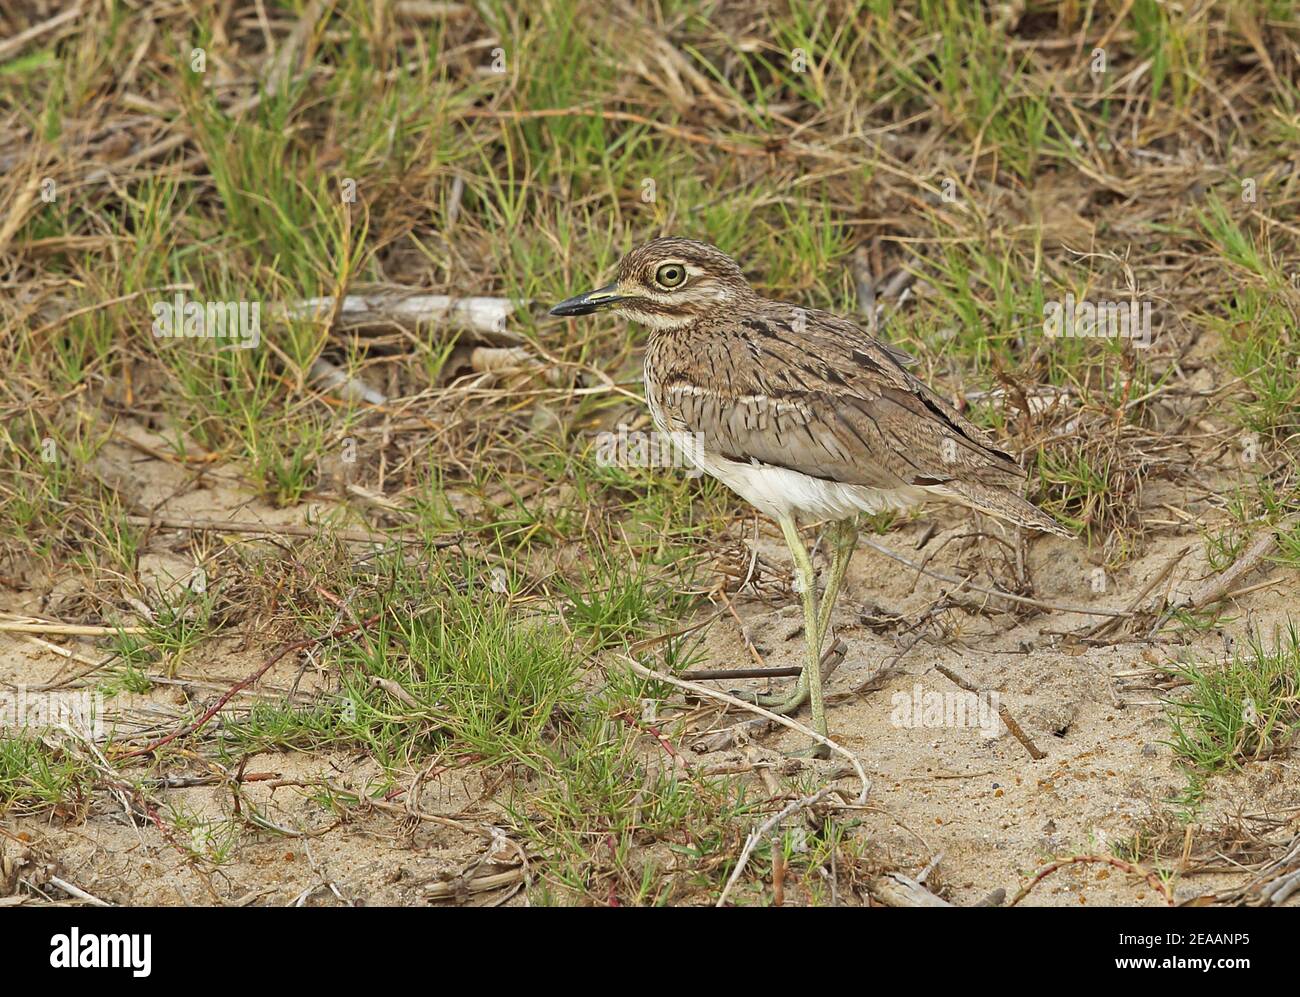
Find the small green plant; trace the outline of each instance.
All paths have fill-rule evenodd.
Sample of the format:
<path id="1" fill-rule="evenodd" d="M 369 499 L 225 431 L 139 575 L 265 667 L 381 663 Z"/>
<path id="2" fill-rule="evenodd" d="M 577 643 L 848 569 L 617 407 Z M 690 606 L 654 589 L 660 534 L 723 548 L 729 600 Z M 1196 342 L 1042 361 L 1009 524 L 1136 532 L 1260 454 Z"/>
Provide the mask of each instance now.
<path id="1" fill-rule="evenodd" d="M 596 554 L 580 578 L 559 582 L 560 590 L 569 602 L 567 617 L 577 636 L 593 648 L 604 648 L 644 636 L 654 627 L 678 617 L 688 600 L 680 595 L 672 580 L 645 559 L 633 560 L 625 554 L 605 552 Z"/>
<path id="2" fill-rule="evenodd" d="M 117 677 L 118 687 L 137 692 L 146 691 L 148 680 L 145 669 L 150 663 L 161 660 L 168 677 L 173 675 L 186 655 L 209 639 L 217 625 L 214 616 L 216 595 L 207 588 L 205 576 L 200 568 L 190 580 L 190 586 L 159 591 L 155 598 L 157 607 L 152 618 L 141 621 L 142 634 L 119 631 L 110 639 L 113 649 L 123 665 L 123 670 Z"/>
<path id="3" fill-rule="evenodd" d="M 1210 773 L 1225 766 L 1238 767 L 1250 761 L 1290 752 L 1300 731 L 1300 635 L 1293 623 L 1267 647 L 1257 634 L 1252 634 L 1246 647 L 1234 653 L 1228 663 L 1215 667 L 1187 661 L 1169 670 L 1189 683 L 1188 693 L 1171 702 L 1168 708 L 1173 737 L 1171 743 L 1176 753 L 1197 773 Z"/>
<path id="4" fill-rule="evenodd" d="M 224 865 L 231 860 L 240 836 L 240 822 L 236 819 L 215 819 L 180 803 L 173 803 L 167 807 L 165 819 L 171 830 L 172 841 L 185 850 L 195 859 L 214 866 Z"/>
<path id="5" fill-rule="evenodd" d="M 54 808 L 70 814 L 79 811 L 86 803 L 94 781 L 94 774 L 91 768 L 68 752 L 29 735 L 0 737 L 0 815 L 31 814 Z"/>

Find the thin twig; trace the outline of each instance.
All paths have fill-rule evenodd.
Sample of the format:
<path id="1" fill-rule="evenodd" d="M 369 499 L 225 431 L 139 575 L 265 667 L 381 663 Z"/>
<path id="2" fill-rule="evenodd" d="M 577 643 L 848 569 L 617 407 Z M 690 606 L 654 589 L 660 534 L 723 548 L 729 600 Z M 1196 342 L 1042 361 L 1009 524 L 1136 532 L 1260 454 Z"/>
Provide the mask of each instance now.
<path id="1" fill-rule="evenodd" d="M 999 718 L 1012 734 L 1025 748 L 1034 760 L 1041 760 L 1048 757 L 1028 736 L 1014 719 L 1005 705 L 999 702 L 997 708 Z M 980 696 L 987 696 L 987 693 L 942 664 L 936 664 L 935 669 L 963 689 Z"/>
<path id="2" fill-rule="evenodd" d="M 25 623 L 0 621 L 0 632 L 36 634 L 53 634 L 73 636 L 113 636 L 120 633 L 129 634 L 143 634 L 147 632 L 145 628 L 132 626 L 113 626 L 79 625 L 55 623 Z"/>
<path id="3" fill-rule="evenodd" d="M 97 897 L 67 881 L 55 876 L 50 876 L 48 882 L 74 897 L 94 906 L 101 907 L 111 907 L 116 906 Z"/>
<path id="4" fill-rule="evenodd" d="M 0 43 L 0 62 L 8 61 L 10 56 L 20 51 L 30 41 L 82 15 L 82 4 L 78 4 L 7 39 Z"/>
<path id="5" fill-rule="evenodd" d="M 1265 530 L 1230 566 L 1201 585 L 1190 597 L 1187 606 L 1192 609 L 1200 609 L 1217 602 L 1226 596 L 1233 584 L 1256 567 L 1269 555 L 1277 544 L 1279 532 L 1288 531 L 1300 521 L 1300 517 L 1290 517 Z"/>
<path id="6" fill-rule="evenodd" d="M 1082 855 L 1052 862 L 1037 873 L 1030 882 L 1019 891 L 1007 906 L 1014 907 L 1030 893 L 1045 878 L 1065 867 L 1076 864 L 1103 864 L 1112 866 L 1133 875 L 1141 876 L 1164 897 L 1167 906 L 1174 907 L 1174 899 L 1167 885 L 1152 871 L 1148 871 L 1139 866 L 1111 856 L 1089 855 Z"/>
<path id="7" fill-rule="evenodd" d="M 831 790 L 831 786 L 824 786 L 814 794 L 797 799 L 780 811 L 769 818 L 749 834 L 735 867 L 716 903 L 716 907 L 723 907 L 729 894 L 743 872 L 753 852 L 759 843 L 770 831 L 796 812 L 813 807 L 823 799 Z"/>
<path id="8" fill-rule="evenodd" d="M 1184 547 L 1177 554 L 1170 558 L 1162 568 L 1153 574 L 1151 578 L 1143 588 L 1130 603 L 1127 609 L 1128 614 L 1135 613 L 1142 602 L 1151 591 L 1165 579 L 1188 552 L 1192 548 Z M 1118 624 L 1117 618 L 1100 622 L 1091 628 L 1084 636 L 1088 638 L 1094 638 L 1108 631 Z"/>
<path id="9" fill-rule="evenodd" d="M 866 803 L 871 784 L 857 757 L 835 742 L 804 725 L 787 717 L 779 715 L 753 703 L 748 703 L 736 697 L 693 682 L 686 681 L 651 669 L 624 655 L 622 656 L 634 673 L 644 678 L 663 682 L 694 693 L 705 698 L 714 699 L 753 713 L 805 735 L 847 759 L 853 768 L 862 785 L 862 790 L 856 801 L 858 807 Z"/>
<path id="10" fill-rule="evenodd" d="M 146 746 L 127 753 L 120 757 L 132 757 L 154 753 L 161 747 L 182 736 L 187 736 L 198 731 L 238 693 L 255 682 L 288 653 L 317 645 L 334 638 L 340 637 L 370 626 L 382 616 L 381 612 L 374 614 L 366 619 L 329 633 L 283 645 L 254 672 L 230 688 L 192 724 L 181 728 Z"/>
<path id="11" fill-rule="evenodd" d="M 687 680 L 695 681 L 741 679 L 764 678 L 797 677 L 802 673 L 802 667 L 796 666 L 778 667 L 745 668 L 727 669 L 702 669 L 683 672 L 682 677 Z"/>
<path id="12" fill-rule="evenodd" d="M 199 518 L 130 516 L 125 517 L 129 525 L 151 528 L 250 534 L 262 534 L 307 537 L 320 537 L 324 531 L 332 538 L 345 541 L 375 543 L 389 541 L 418 542 L 421 538 L 411 534 L 389 533 L 348 529 L 336 529 L 326 524 L 307 526 L 300 525 Z M 448 547 L 463 542 L 463 537 L 457 536 L 436 540 L 433 546 Z"/>

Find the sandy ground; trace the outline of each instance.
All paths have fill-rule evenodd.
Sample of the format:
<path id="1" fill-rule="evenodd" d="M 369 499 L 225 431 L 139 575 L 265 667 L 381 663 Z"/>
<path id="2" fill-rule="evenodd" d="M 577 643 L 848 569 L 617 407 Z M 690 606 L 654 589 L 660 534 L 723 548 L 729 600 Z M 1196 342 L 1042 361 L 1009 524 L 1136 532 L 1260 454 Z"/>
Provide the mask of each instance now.
<path id="1" fill-rule="evenodd" d="M 880 809 L 864 818 L 874 836 L 900 866 L 917 871 L 942 852 L 936 878 L 947 898 L 958 904 L 974 903 L 1000 887 L 1012 894 L 1025 877 L 1054 856 L 1103 853 L 1171 814 L 1170 803 L 1188 784 L 1172 753 L 1162 697 L 1177 694 L 1157 667 L 1192 653 L 1209 662 L 1224 658 L 1223 634 L 1212 632 L 1185 643 L 1127 641 L 1092 648 L 1060 634 L 1091 628 L 1094 619 L 1052 612 L 1031 618 L 955 616 L 968 629 L 942 646 L 923 639 L 894 663 L 898 650 L 912 639 L 894 639 L 952 587 L 915 575 L 875 553 L 859 550 L 847 577 L 846 590 L 833 620 L 835 633 L 849 645 L 845 661 L 831 680 L 828 720 L 832 737 L 859 756 L 874 781 L 871 800 Z M 1121 608 L 1190 541 L 1180 537 L 1155 542 L 1112 583 L 1110 597 L 1091 592 L 1091 569 L 1069 545 L 1048 539 L 1035 547 L 1030 567 L 1038 598 L 1051 603 Z M 1294 825 L 1300 802 L 1300 772 L 1292 759 L 1262 761 L 1211 780 L 1198 823 L 1206 825 L 1243 813 L 1287 814 Z M 1160 904 L 1160 896 L 1111 868 L 1084 866 L 1058 873 L 1038 887 L 1026 903 L 1037 905 Z M 1045 757 L 1038 760 L 991 715 L 974 712 L 959 726 L 957 714 L 926 713 L 926 698 L 963 692 L 935 668 L 942 664 L 982 691 L 994 693 Z M 799 614 L 790 606 L 746 621 L 754 640 L 770 665 L 800 664 L 801 648 Z M 1276 588 L 1251 594 L 1237 608 L 1265 632 L 1286 622 L 1296 588 L 1293 576 Z M 1176 595 L 1206 571 L 1198 543 L 1154 593 Z M 1201 874 L 1178 881 L 1174 897 L 1181 902 L 1230 886 L 1232 876 Z M 919 560 L 906 539 L 921 532 L 919 527 L 888 535 L 891 548 Z M 739 631 L 715 639 L 716 657 L 734 656 Z M 792 732 L 771 742 L 786 750 L 799 748 L 800 736 Z M 835 694 L 870 682 L 880 688 L 835 700 Z M 906 621 L 895 628 L 878 622 L 897 614 Z M 929 567 L 952 574 L 941 557 Z"/>
<path id="2" fill-rule="evenodd" d="M 829 685 L 831 735 L 860 757 L 874 784 L 862 827 L 880 853 L 910 875 L 938 859 L 929 886 L 957 904 L 972 904 L 998 888 L 1012 893 L 1051 856 L 1102 853 L 1167 818 L 1187 780 L 1171 753 L 1161 697 L 1171 694 L 1161 666 L 1190 653 L 1210 662 L 1226 654 L 1222 631 L 1146 641 L 1153 616 L 1139 619 L 1138 636 L 1121 632 L 1096 645 L 1079 639 L 1097 620 L 1062 612 L 1007 611 L 967 593 L 964 607 L 939 608 L 949 586 L 860 547 L 832 622 L 849 653 Z M 247 759 L 245 798 L 292 838 L 243 832 L 218 871 L 201 874 L 147 821 L 130 821 L 113 793 L 97 793 L 84 817 L 61 812 L 0 819 L 5 863 L 40 881 L 42 868 L 111 903 L 413 904 L 444 901 L 521 903 L 522 894 L 464 892 L 466 879 L 518 872 L 516 858 L 480 834 L 503 817 L 491 792 L 470 769 L 428 773 L 419 802 L 396 804 L 446 821 L 371 811 L 342 822 L 301 784 L 324 778 L 340 788 L 363 787 L 381 775 L 371 758 L 340 752 L 305 754 L 276 751 Z M 1159 575 L 1141 607 L 1176 598 L 1208 573 L 1203 546 L 1193 529 L 1159 534 L 1098 592 L 1084 546 L 1050 538 L 1033 542 L 1027 566 L 1034 597 L 1052 604 L 1125 609 Z M 176 683 L 111 699 L 108 710 L 123 723 L 169 729 L 255 668 L 265 650 L 255 634 L 214 641 L 185 661 Z M 166 498 L 168 516 L 215 516 L 238 503 L 240 519 L 302 520 L 303 509 L 275 512 L 256 506 L 218 477 L 198 485 L 187 472 L 115 445 L 102 458 L 129 472 L 136 498 L 147 505 Z M 1300 809 L 1297 762 L 1282 756 L 1210 779 L 1198 825 L 1265 813 L 1294 826 Z M 912 522 L 878 539 L 948 575 L 977 571 L 976 584 L 1009 581 L 1014 570 L 988 538 L 970 538 L 971 524 L 940 516 L 936 533 L 917 551 L 927 520 Z M 796 601 L 775 575 L 732 600 L 757 649 L 769 665 L 799 664 L 803 638 Z M 1146 884 L 1110 867 L 1069 868 L 1047 879 L 1025 902 L 1031 905 L 1156 905 L 1162 898 Z M 200 785 L 167 789 L 168 822 L 197 826 L 191 848 L 214 856 L 228 846 L 219 833 L 235 804 L 228 790 Z M 87 668 L 17 635 L 0 635 L 0 683 L 30 688 L 63 681 Z M 1038 760 L 987 713 L 961 721 L 925 711 L 926 696 L 962 694 L 939 664 L 998 698 L 1046 757 Z M 1238 600 L 1228 631 L 1240 637 L 1247 618 L 1265 634 L 1286 622 L 1297 592 L 1296 576 L 1272 568 L 1273 583 Z M 53 584 L 33 579 L 0 591 L 0 609 L 61 616 L 84 594 L 72 578 Z M 706 657 L 715 668 L 752 664 L 736 623 L 725 616 L 707 631 Z M 159 535 L 142 558 L 142 571 L 162 582 L 186 576 L 193 566 Z M 1230 887 L 1242 877 L 1212 872 L 1178 878 L 1175 889 L 1180 902 Z M 286 663 L 270 671 L 260 686 L 269 696 L 293 683 L 298 665 Z M 762 748 L 786 752 L 802 747 L 798 735 L 774 732 L 759 737 Z M 767 531 L 759 542 L 764 562 L 784 567 L 787 556 Z M 88 639 L 62 639 L 60 645 L 98 661 L 104 652 Z M 702 765 L 744 759 L 739 748 L 702 757 Z M 207 766 L 195 755 L 186 774 L 202 778 Z M 310 693 L 317 678 L 308 673 L 301 689 Z"/>

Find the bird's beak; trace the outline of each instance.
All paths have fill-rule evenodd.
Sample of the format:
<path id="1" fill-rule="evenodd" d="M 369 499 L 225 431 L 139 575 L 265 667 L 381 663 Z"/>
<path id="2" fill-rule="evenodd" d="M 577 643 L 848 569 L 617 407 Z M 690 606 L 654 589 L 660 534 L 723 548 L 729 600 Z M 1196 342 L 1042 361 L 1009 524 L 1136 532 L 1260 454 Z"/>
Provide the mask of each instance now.
<path id="1" fill-rule="evenodd" d="M 551 308 L 549 314 L 556 316 L 576 316 L 585 315 L 609 308 L 627 299 L 627 297 L 618 293 L 617 283 L 612 283 L 606 286 L 566 299 Z"/>

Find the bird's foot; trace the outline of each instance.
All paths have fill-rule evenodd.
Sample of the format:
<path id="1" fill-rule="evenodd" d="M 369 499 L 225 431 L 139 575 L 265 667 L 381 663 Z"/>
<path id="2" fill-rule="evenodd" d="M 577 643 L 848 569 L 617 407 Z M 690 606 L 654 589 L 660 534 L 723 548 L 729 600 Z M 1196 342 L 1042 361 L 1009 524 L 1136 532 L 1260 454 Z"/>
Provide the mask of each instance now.
<path id="1" fill-rule="evenodd" d="M 812 742 L 808 747 L 794 751 L 783 753 L 786 758 L 826 760 L 831 757 L 831 749 L 827 745 L 820 742 Z"/>
<path id="2" fill-rule="evenodd" d="M 794 691 L 786 693 L 760 693 L 747 690 L 728 690 L 729 694 L 747 703 L 762 707 L 770 712 L 783 716 L 791 714 L 800 708 L 808 699 L 807 689 L 800 691 L 797 685 Z"/>
<path id="3" fill-rule="evenodd" d="M 809 692 L 802 677 L 793 691 L 785 693 L 761 693 L 745 690 L 728 690 L 729 694 L 746 702 L 762 707 L 780 715 L 787 715 L 799 709 L 808 701 Z M 821 654 L 820 667 L 823 683 L 829 678 L 844 660 L 847 650 L 847 644 L 838 638 Z"/>

